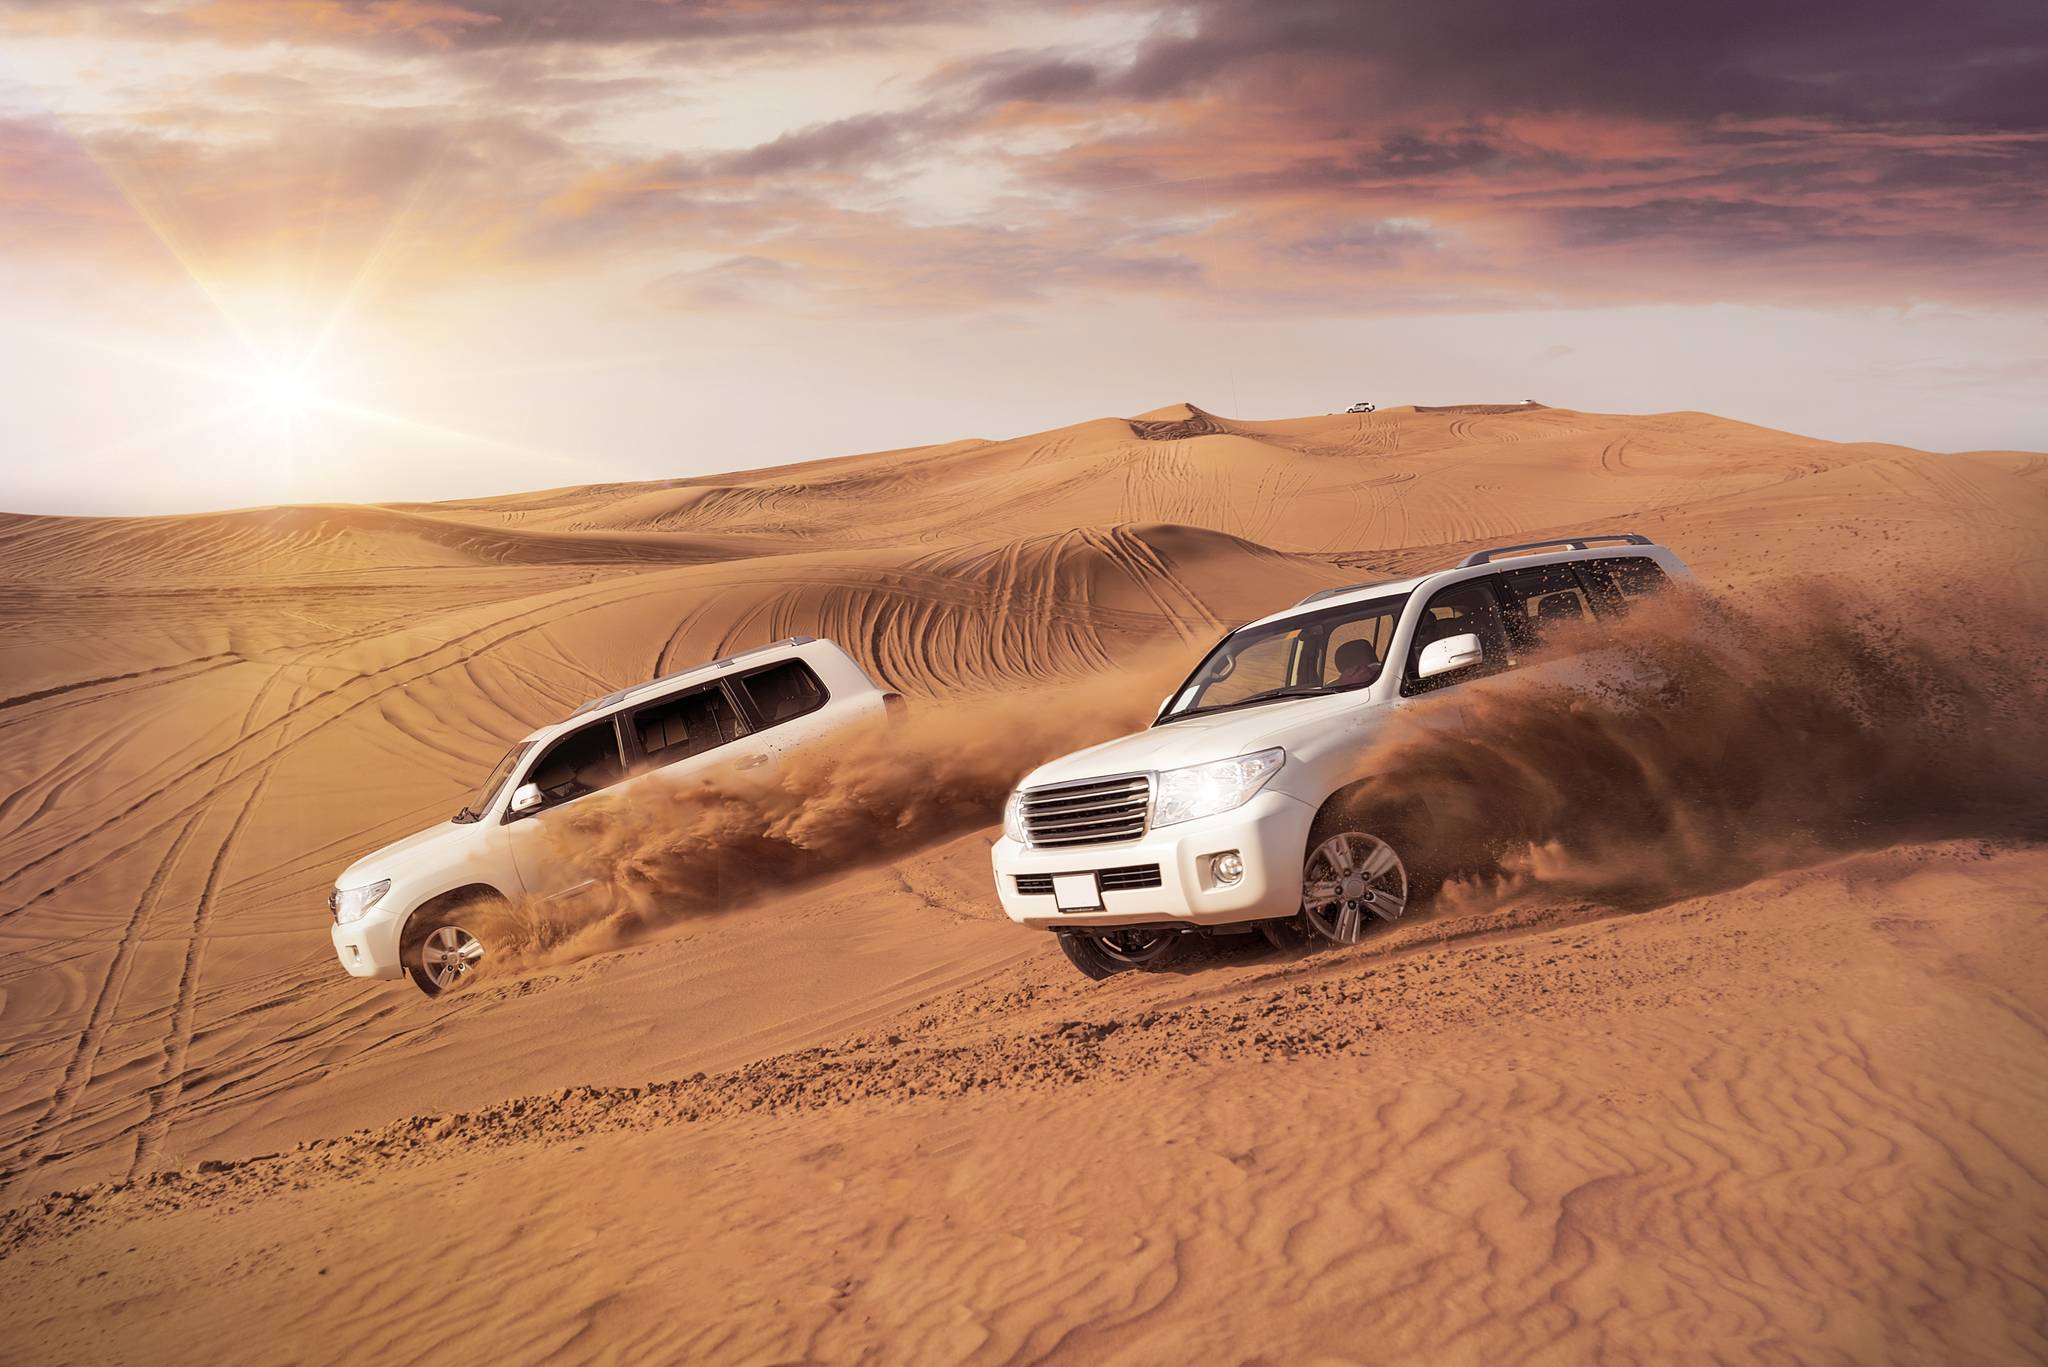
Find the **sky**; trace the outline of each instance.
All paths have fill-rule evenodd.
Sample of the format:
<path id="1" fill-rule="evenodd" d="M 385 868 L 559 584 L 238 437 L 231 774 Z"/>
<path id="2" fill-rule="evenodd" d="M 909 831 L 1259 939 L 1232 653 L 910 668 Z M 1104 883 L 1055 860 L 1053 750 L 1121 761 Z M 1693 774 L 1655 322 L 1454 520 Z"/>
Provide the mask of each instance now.
<path id="1" fill-rule="evenodd" d="M 1837 440 L 1889 440 L 1933 450 L 2048 448 L 2048 6 L 2037 0 L 1431 0 L 1065 4 L 967 0 L 0 0 L 0 510 L 133 515 L 279 503 L 449 498 L 595 481 L 669 478 L 970 437 L 1000 438 L 1181 401 L 1251 419 L 1395 404 L 1524 400 L 1610 413 L 1697 409 Z"/>

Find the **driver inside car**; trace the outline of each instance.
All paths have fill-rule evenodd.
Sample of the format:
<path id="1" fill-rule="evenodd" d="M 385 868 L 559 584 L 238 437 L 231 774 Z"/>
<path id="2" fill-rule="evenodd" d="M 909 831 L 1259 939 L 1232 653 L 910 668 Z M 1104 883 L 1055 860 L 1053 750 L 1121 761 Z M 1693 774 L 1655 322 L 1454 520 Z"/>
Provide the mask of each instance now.
<path id="1" fill-rule="evenodd" d="M 1372 643 L 1363 639 L 1356 639 L 1342 643 L 1335 649 L 1333 660 L 1339 672 L 1330 687 L 1350 687 L 1367 685 L 1375 681 L 1381 672 L 1382 664 Z"/>

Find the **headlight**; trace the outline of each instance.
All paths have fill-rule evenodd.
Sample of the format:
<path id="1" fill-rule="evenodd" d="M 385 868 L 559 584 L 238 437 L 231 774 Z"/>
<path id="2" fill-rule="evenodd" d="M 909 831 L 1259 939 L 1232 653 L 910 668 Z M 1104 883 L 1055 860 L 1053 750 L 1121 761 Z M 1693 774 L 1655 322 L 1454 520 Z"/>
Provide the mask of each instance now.
<path id="1" fill-rule="evenodd" d="M 365 916 L 389 890 L 392 883 L 388 878 L 357 888 L 336 890 L 333 905 L 336 924 L 348 924 Z"/>
<path id="2" fill-rule="evenodd" d="M 1006 837 L 1020 844 L 1029 844 L 1024 828 L 1023 821 L 1022 788 L 1011 792 L 1004 809 L 1003 828 Z"/>
<path id="3" fill-rule="evenodd" d="M 1156 828 L 1227 812 L 1249 801 L 1285 762 L 1285 749 L 1274 748 L 1232 759 L 1159 773 L 1151 823 Z"/>

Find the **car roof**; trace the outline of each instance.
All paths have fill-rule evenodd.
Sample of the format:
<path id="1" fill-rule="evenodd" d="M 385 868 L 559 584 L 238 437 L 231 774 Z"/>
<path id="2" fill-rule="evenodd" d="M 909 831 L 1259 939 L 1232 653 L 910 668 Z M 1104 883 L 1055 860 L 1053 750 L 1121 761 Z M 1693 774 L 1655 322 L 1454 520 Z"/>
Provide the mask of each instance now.
<path id="1" fill-rule="evenodd" d="M 1459 565 L 1405 579 L 1372 581 L 1319 591 L 1286 608 L 1245 624 L 1245 627 L 1262 626 L 1322 610 L 1389 597 L 1409 595 L 1425 587 L 1433 589 L 1463 580 L 1482 577 L 1505 569 L 1633 555 L 1655 559 L 1651 552 L 1661 552 L 1675 562 L 1668 549 L 1636 533 L 1593 533 L 1545 541 L 1493 547 L 1471 553 Z M 1565 549 L 1527 554 L 1545 546 L 1559 546 Z M 1590 545 L 1594 541 L 1621 542 L 1617 545 Z M 1494 558 L 1512 555 L 1512 561 Z"/>
<path id="2" fill-rule="evenodd" d="M 781 653 L 797 653 L 801 647 L 817 644 L 819 637 L 793 636 L 726 656 L 710 662 L 623 688 L 583 703 L 561 720 L 539 728 L 524 738 L 524 743 L 550 739 L 596 713 L 619 708 L 640 697 L 661 694 L 689 684 L 720 676 L 740 664 L 765 663 L 764 657 Z"/>

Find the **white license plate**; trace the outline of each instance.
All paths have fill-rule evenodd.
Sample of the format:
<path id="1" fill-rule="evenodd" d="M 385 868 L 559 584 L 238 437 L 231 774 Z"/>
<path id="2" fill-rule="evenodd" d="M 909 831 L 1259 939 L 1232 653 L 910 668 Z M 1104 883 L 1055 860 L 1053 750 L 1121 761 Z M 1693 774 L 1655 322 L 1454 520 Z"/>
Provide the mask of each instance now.
<path id="1" fill-rule="evenodd" d="M 1103 905 L 1098 887 L 1096 876 L 1092 873 L 1054 875 L 1053 884 L 1056 906 L 1061 910 L 1080 910 L 1101 909 Z"/>

